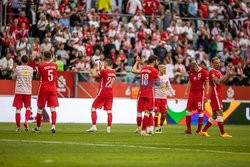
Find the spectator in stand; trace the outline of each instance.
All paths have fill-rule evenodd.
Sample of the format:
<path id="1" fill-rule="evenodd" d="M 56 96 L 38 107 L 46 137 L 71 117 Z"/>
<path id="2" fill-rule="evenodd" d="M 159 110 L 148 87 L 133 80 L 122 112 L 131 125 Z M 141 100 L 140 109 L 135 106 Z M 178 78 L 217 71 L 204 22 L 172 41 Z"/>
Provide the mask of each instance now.
<path id="1" fill-rule="evenodd" d="M 180 16 L 183 17 L 187 17 L 188 15 L 188 6 L 187 1 L 189 0 L 182 0 L 182 1 L 179 5 Z"/>
<path id="2" fill-rule="evenodd" d="M 1 60 L 1 77 L 4 79 L 11 79 L 13 72 L 13 68 L 14 62 L 12 57 L 10 53 L 8 53 L 5 58 L 4 56 Z"/>
<path id="3" fill-rule="evenodd" d="M 55 63 L 56 63 L 58 67 L 58 71 L 64 71 L 64 67 L 65 65 L 63 61 L 62 62 L 62 58 L 60 54 L 59 56 L 58 54 L 57 59 Z"/>
<path id="4" fill-rule="evenodd" d="M 30 28 L 29 24 L 29 20 L 28 19 L 25 15 L 25 12 L 23 11 L 21 11 L 18 18 L 18 26 L 21 27 L 21 24 L 24 23 L 25 23 L 25 24 L 26 27 L 24 28 L 29 29 Z"/>
<path id="5" fill-rule="evenodd" d="M 144 7 L 144 11 L 145 15 L 149 15 L 156 14 L 158 10 L 160 4 L 158 0 L 144 0 L 143 7 Z"/>
<path id="6" fill-rule="evenodd" d="M 165 30 L 171 25 L 172 17 L 170 10 L 166 10 L 165 14 L 161 16 L 161 18 L 163 21 L 163 30 Z"/>
<path id="7" fill-rule="evenodd" d="M 30 51 L 30 44 L 28 43 L 28 39 L 24 37 L 23 36 L 20 40 L 20 41 L 17 42 L 16 47 L 16 51 L 17 55 L 21 57 L 21 56 L 26 55 L 28 55 Z"/>
<path id="8" fill-rule="evenodd" d="M 186 71 L 185 66 L 182 64 L 183 60 L 182 56 L 181 58 L 180 56 L 177 60 L 177 64 L 175 64 L 174 69 L 174 73 L 175 79 L 174 77 L 175 83 L 182 84 L 186 82 L 186 77 L 185 79 Z"/>
<path id="9" fill-rule="evenodd" d="M 244 69 L 244 76 L 245 74 L 244 82 L 245 87 L 246 86 L 250 86 L 250 62 L 249 60 L 246 64 L 245 68 Z"/>
<path id="10" fill-rule="evenodd" d="M 36 28 L 37 24 L 37 13 L 35 9 L 35 5 L 33 3 L 32 5 L 31 3 L 30 8 L 28 11 L 27 17 L 29 21 L 29 25 L 30 29 L 29 34 L 31 37 L 36 37 L 37 33 L 37 26 Z"/>
<path id="11" fill-rule="evenodd" d="M 188 13 L 189 17 L 196 17 L 198 12 L 198 5 L 197 0 L 192 0 L 191 3 L 188 4 Z"/>
<path id="12" fill-rule="evenodd" d="M 63 13 L 62 17 L 59 21 L 60 25 L 61 23 L 62 28 L 69 27 L 70 25 L 70 23 L 68 15 L 65 13 Z"/>
<path id="13" fill-rule="evenodd" d="M 40 50 L 42 54 L 45 52 L 49 52 L 51 50 L 52 46 L 52 44 L 50 43 L 48 38 L 45 38 L 43 43 L 41 45 Z"/>
<path id="14" fill-rule="evenodd" d="M 158 57 L 159 62 L 161 65 L 164 61 L 167 51 L 164 46 L 165 42 L 163 41 L 162 40 L 154 50 L 154 54 Z"/>
<path id="15" fill-rule="evenodd" d="M 103 26 L 108 26 L 111 21 L 111 19 L 107 16 L 106 12 L 106 8 L 103 8 L 101 13 L 100 16 L 100 25 Z"/>
<path id="16" fill-rule="evenodd" d="M 201 18 L 208 18 L 209 17 L 209 13 L 208 4 L 207 0 L 202 0 L 200 6 L 199 5 L 199 10 Z"/>
<path id="17" fill-rule="evenodd" d="M 38 34 L 38 36 L 40 40 L 40 42 L 43 41 L 43 40 L 45 36 L 46 30 L 45 32 L 46 27 L 48 24 L 47 18 L 46 18 L 45 14 L 41 13 L 40 16 L 40 18 L 37 24 Z"/>
<path id="18" fill-rule="evenodd" d="M 240 51 L 243 56 L 243 59 L 246 60 L 247 60 L 247 53 L 248 49 L 250 46 L 250 42 L 249 38 L 246 33 L 243 33 L 241 36 L 240 41 L 239 39 Z"/>
<path id="19" fill-rule="evenodd" d="M 68 53 L 64 48 L 64 44 L 61 44 L 59 48 L 56 52 L 56 54 L 57 58 L 60 54 L 61 60 L 64 64 L 66 66 L 69 64 L 67 63 L 69 59 L 69 57 Z"/>
<path id="20" fill-rule="evenodd" d="M 215 19 L 216 17 L 217 19 L 217 16 L 219 8 L 217 4 L 215 4 L 214 0 L 211 0 L 209 5 L 208 6 L 209 14 L 209 18 Z"/>
<path id="21" fill-rule="evenodd" d="M 97 7 L 98 11 L 102 11 L 104 8 L 106 13 L 106 11 L 109 12 L 110 12 L 112 8 L 112 5 L 111 0 L 97 0 Z"/>
<path id="22" fill-rule="evenodd" d="M 136 14 L 138 10 L 142 10 L 142 5 L 140 0 L 129 0 L 127 4 L 126 9 L 127 13 L 130 14 L 135 15 Z"/>

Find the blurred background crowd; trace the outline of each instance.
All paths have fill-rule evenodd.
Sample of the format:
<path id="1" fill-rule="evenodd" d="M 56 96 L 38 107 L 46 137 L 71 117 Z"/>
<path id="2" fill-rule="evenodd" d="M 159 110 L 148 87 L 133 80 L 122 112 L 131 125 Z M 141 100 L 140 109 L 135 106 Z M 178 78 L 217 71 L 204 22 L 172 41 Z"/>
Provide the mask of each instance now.
<path id="1" fill-rule="evenodd" d="M 42 56 L 45 51 L 49 51 L 53 54 L 54 60 L 59 66 L 59 71 L 69 71 L 78 72 L 84 74 L 82 80 L 86 80 L 95 71 L 97 67 L 105 58 L 109 58 L 113 60 L 115 69 L 119 77 L 124 78 L 132 74 L 130 72 L 135 60 L 136 56 L 140 56 L 142 61 L 147 60 L 148 57 L 153 54 L 157 55 L 160 63 L 167 66 L 167 74 L 172 83 L 177 83 L 181 84 L 187 82 L 187 73 L 189 69 L 189 63 L 193 60 L 197 61 L 201 67 L 210 69 L 210 60 L 215 56 L 221 57 L 221 66 L 220 70 L 224 74 L 229 66 L 235 69 L 235 76 L 229 81 L 228 85 L 250 85 L 250 2 L 247 0 L 178 0 L 174 1 L 166 0 L 2 0 L 1 12 L 0 49 L 0 79 L 11 79 L 15 66 L 20 65 L 21 55 L 29 55 L 30 60 L 28 64 L 36 71 L 38 65 L 42 60 Z"/>

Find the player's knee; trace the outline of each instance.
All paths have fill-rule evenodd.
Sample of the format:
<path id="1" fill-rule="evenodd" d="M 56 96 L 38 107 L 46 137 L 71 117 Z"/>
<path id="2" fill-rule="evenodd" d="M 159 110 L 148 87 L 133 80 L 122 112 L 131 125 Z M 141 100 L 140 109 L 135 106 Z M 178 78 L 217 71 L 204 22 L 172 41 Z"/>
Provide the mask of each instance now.
<path id="1" fill-rule="evenodd" d="M 137 112 L 137 117 L 142 117 L 142 113 L 141 112 Z"/>
<path id="2" fill-rule="evenodd" d="M 16 109 L 16 113 L 21 113 L 21 109 Z"/>
<path id="3" fill-rule="evenodd" d="M 217 116 L 223 116 L 223 111 L 220 110 L 216 112 L 217 114 Z"/>
<path id="4" fill-rule="evenodd" d="M 38 109 L 37 113 L 40 114 L 42 114 L 43 108 L 38 108 Z"/>
<path id="5" fill-rule="evenodd" d="M 189 111 L 186 111 L 186 116 L 191 116 L 193 114 Z"/>

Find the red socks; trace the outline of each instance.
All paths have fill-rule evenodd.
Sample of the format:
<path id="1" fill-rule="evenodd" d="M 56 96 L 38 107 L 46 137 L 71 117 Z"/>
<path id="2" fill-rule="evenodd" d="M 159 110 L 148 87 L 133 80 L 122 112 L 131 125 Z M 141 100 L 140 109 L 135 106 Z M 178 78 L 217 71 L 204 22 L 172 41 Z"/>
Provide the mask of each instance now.
<path id="1" fill-rule="evenodd" d="M 21 114 L 20 113 L 16 113 L 15 117 L 16 121 L 16 124 L 17 128 L 20 128 Z"/>
<path id="2" fill-rule="evenodd" d="M 191 132 L 191 116 L 186 116 L 186 122 L 187 130 Z"/>
<path id="3" fill-rule="evenodd" d="M 142 130 L 145 131 L 147 126 L 148 126 L 149 119 L 149 115 L 146 113 L 145 112 L 143 119 Z"/>
<path id="4" fill-rule="evenodd" d="M 220 128 L 220 133 L 223 134 L 225 133 L 224 127 L 224 123 L 222 122 L 218 122 L 219 130 Z"/>
<path id="5" fill-rule="evenodd" d="M 25 120 L 28 121 L 30 119 L 31 111 L 30 110 L 26 110 L 25 116 Z"/>
<path id="6" fill-rule="evenodd" d="M 56 123 L 56 121 L 57 115 L 55 111 L 54 111 L 52 112 L 51 113 L 52 121 L 52 125 L 55 125 Z"/>
<path id="7" fill-rule="evenodd" d="M 92 111 L 91 114 L 92 121 L 92 125 L 96 125 L 97 117 L 96 111 Z"/>
<path id="8" fill-rule="evenodd" d="M 154 119 L 154 123 L 155 127 L 158 127 L 158 116 L 155 116 Z"/>
<path id="9" fill-rule="evenodd" d="M 142 117 L 141 116 L 137 116 L 137 126 L 140 127 L 142 122 Z"/>
<path id="10" fill-rule="evenodd" d="M 110 127 L 112 123 L 112 113 L 108 113 L 108 126 Z"/>
<path id="11" fill-rule="evenodd" d="M 199 114 L 198 121 L 198 127 L 196 132 L 199 133 L 201 130 L 203 124 L 203 120 L 204 120 L 203 114 Z"/>
<path id="12" fill-rule="evenodd" d="M 160 126 L 163 126 L 165 119 L 161 114 Z"/>
<path id="13" fill-rule="evenodd" d="M 214 119 L 210 117 L 208 120 L 207 124 L 205 126 L 202 131 L 205 132 L 207 132 L 208 128 L 211 127 L 212 123 L 213 125 Z"/>
<path id="14" fill-rule="evenodd" d="M 154 124 L 154 118 L 152 113 L 151 112 L 149 116 L 148 127 L 155 125 Z"/>
<path id="15" fill-rule="evenodd" d="M 37 123 L 37 127 L 40 127 L 41 125 L 42 114 L 37 113 L 36 119 Z"/>

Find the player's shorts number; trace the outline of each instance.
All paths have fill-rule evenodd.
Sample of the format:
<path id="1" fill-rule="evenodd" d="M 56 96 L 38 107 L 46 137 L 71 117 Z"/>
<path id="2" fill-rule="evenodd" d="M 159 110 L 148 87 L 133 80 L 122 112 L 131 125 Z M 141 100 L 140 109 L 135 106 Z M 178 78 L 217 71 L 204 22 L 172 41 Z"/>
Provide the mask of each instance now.
<path id="1" fill-rule="evenodd" d="M 115 78 L 113 77 L 108 77 L 107 82 L 105 86 L 105 87 L 112 88 L 113 82 L 114 84 Z"/>
<path id="2" fill-rule="evenodd" d="M 53 73 L 52 75 L 53 70 L 48 70 L 48 81 L 52 81 L 53 79 Z"/>
<path id="3" fill-rule="evenodd" d="M 148 85 L 148 81 L 149 75 L 147 74 L 142 74 L 141 81 L 141 85 Z"/>

